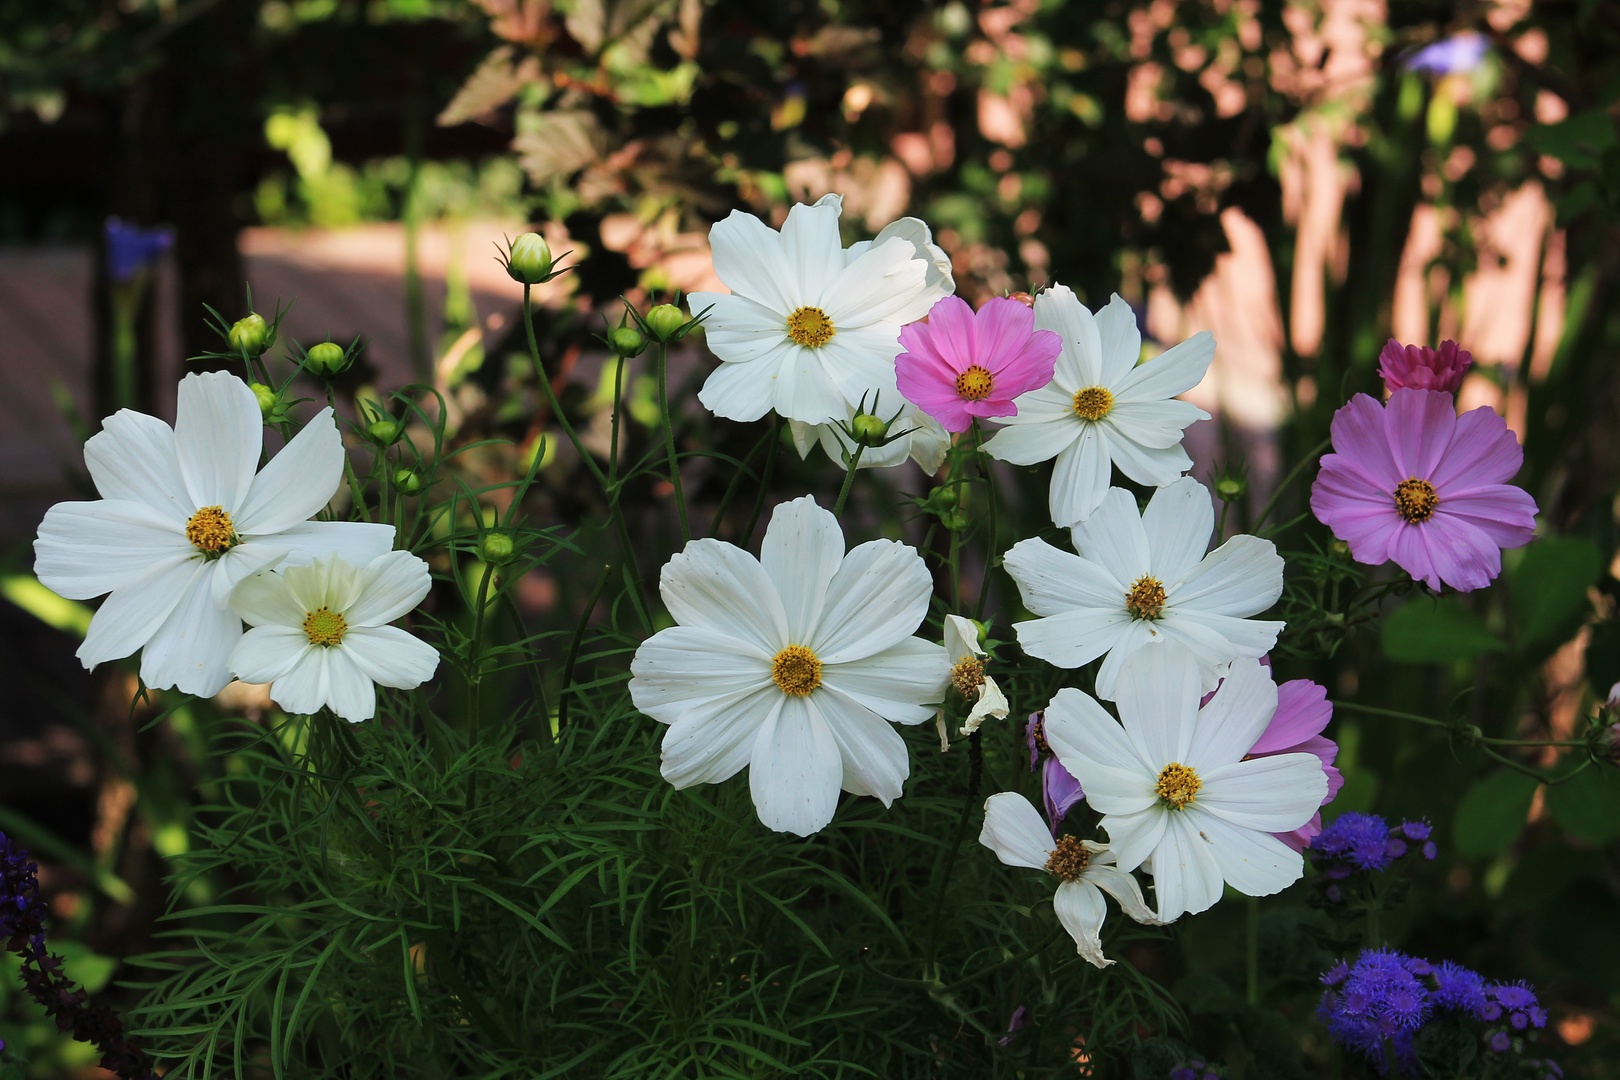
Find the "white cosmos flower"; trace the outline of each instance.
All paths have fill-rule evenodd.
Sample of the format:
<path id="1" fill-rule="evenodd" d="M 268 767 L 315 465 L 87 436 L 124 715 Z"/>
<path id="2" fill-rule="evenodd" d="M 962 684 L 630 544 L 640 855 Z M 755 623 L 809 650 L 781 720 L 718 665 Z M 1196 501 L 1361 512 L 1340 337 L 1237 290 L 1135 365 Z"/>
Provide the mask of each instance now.
<path id="1" fill-rule="evenodd" d="M 345 451 L 330 408 L 323 410 L 256 475 L 263 444 L 263 421 L 256 398 L 243 381 L 225 372 L 188 374 L 180 383 L 174 429 L 153 417 L 124 409 L 104 421 L 103 430 L 86 443 L 84 458 L 101 500 L 58 504 L 45 513 L 35 545 L 35 572 L 42 583 L 68 599 L 82 600 L 109 593 L 77 654 L 87 668 L 143 650 L 140 673 L 147 686 L 212 696 L 229 683 L 228 659 L 243 629 L 227 600 L 239 580 L 269 565 L 305 562 L 331 552 L 363 563 L 393 548 L 393 525 L 307 520 L 326 506 L 341 482 Z"/>
<path id="2" fill-rule="evenodd" d="M 887 227 L 870 243 L 843 249 L 839 231 L 841 196 L 829 195 L 812 205 L 796 204 L 778 233 L 753 216 L 736 210 L 710 230 L 715 271 L 731 293 L 691 293 L 688 304 L 695 315 L 707 310 L 704 325 L 708 346 L 722 362 L 700 390 L 699 400 L 715 414 L 738 421 L 756 420 L 772 409 L 789 419 L 818 424 L 846 416 L 846 406 L 875 389 L 894 390 L 900 326 L 925 316 L 935 302 L 955 289 L 947 261 L 921 220 L 906 218 Z"/>
<path id="3" fill-rule="evenodd" d="M 1239 535 L 1205 555 L 1214 526 L 1212 497 L 1195 479 L 1185 477 L 1157 490 L 1139 516 L 1135 498 L 1125 489 L 1112 488 L 1094 516 L 1070 530 L 1077 555 L 1064 552 L 1037 538 L 1023 540 L 1006 553 L 1004 565 L 1019 587 L 1025 606 L 1040 618 L 1013 624 L 1023 651 L 1060 667 L 1075 669 L 1107 653 L 1096 679 L 1097 695 L 1113 700 L 1118 672 L 1126 658 L 1145 645 L 1176 641 L 1192 650 L 1200 665 L 1205 690 L 1214 689 L 1227 662 L 1239 657 L 1259 657 L 1269 651 L 1285 623 L 1248 618 L 1272 606 L 1281 595 L 1283 562 L 1271 542 L 1251 535 Z"/>
<path id="4" fill-rule="evenodd" d="M 270 683 L 270 698 L 289 713 L 310 714 L 324 706 L 351 723 L 371 718 L 376 708 L 375 685 L 409 689 L 431 678 L 440 660 L 435 649 L 402 629 L 388 625 L 418 607 L 431 585 L 428 564 L 408 551 L 390 551 L 361 568 L 331 555 L 308 565 L 255 573 L 240 583 L 231 594 L 231 606 L 251 627 L 236 645 L 228 661 L 233 672 L 246 682 Z"/>
<path id="5" fill-rule="evenodd" d="M 905 433 L 881 446 L 868 446 L 862 451 L 858 468 L 884 468 L 902 465 L 908 458 L 916 461 L 925 472 L 932 474 L 938 471 L 951 444 L 951 436 L 936 420 L 902 397 L 897 390 L 892 388 L 879 395 L 869 396 L 866 411 L 886 420 L 898 411 L 889 431 Z M 819 442 L 827 457 L 845 469 L 844 454 L 854 457 L 855 445 L 835 423 L 815 424 L 794 420 L 789 422 L 789 429 L 801 458 L 807 458 L 812 447 Z M 861 410 L 858 403 L 845 403 L 844 414 L 840 418 L 847 426 Z"/>
<path id="6" fill-rule="evenodd" d="M 1001 719 L 1008 715 L 1010 704 L 993 679 L 985 674 L 983 659 L 986 655 L 978 643 L 978 629 L 972 621 L 957 615 L 946 615 L 944 622 L 944 646 L 951 664 L 950 682 L 958 694 L 974 702 L 959 734 L 968 735 L 977 730 L 985 717 Z"/>
<path id="7" fill-rule="evenodd" d="M 1062 528 L 1084 521 L 1095 512 L 1109 490 L 1112 464 L 1133 481 L 1146 485 L 1165 486 L 1192 467 L 1181 444 L 1185 427 L 1209 415 L 1189 402 L 1170 399 L 1200 383 L 1213 358 L 1214 339 L 1204 331 L 1138 366 L 1141 338 L 1131 307 L 1118 294 L 1094 317 L 1069 288 L 1059 285 L 1040 292 L 1034 301 L 1035 328 L 1056 331 L 1063 341 L 1051 384 L 1016 398 L 1017 415 L 998 420 L 1005 426 L 984 445 L 985 453 L 1013 464 L 1027 466 L 1056 457 L 1049 498 L 1052 520 Z"/>
<path id="8" fill-rule="evenodd" d="M 1102 890 L 1113 896 L 1126 914 L 1140 923 L 1155 924 L 1159 922 L 1145 901 L 1136 879 L 1118 866 L 1115 853 L 1107 846 L 1065 835 L 1054 840 L 1039 811 L 1025 798 L 1009 791 L 992 795 L 984 804 L 985 819 L 979 842 L 993 851 L 1003 864 L 1044 870 L 1060 879 L 1053 901 L 1058 919 L 1074 940 L 1080 955 L 1099 968 L 1115 963 L 1102 953 L 1100 933 L 1106 910 Z"/>
<path id="9" fill-rule="evenodd" d="M 643 642 L 632 661 L 629 691 L 638 710 L 670 726 L 662 742 L 662 775 L 677 788 L 724 781 L 748 766 L 751 793 L 762 823 L 773 829 L 807 836 L 829 823 L 841 790 L 879 798 L 887 807 L 901 792 L 910 767 L 905 742 L 889 723 L 916 724 L 930 720 L 950 675 L 944 648 L 912 636 L 928 610 L 932 580 L 920 556 L 910 547 L 886 539 L 863 543 L 847 553 L 837 519 L 807 496 L 777 507 L 767 528 L 759 560 L 734 545 L 711 539 L 693 540 L 663 568 L 660 593 L 677 623 Z"/>
<path id="10" fill-rule="evenodd" d="M 1061 689 L 1045 711 L 1044 736 L 1060 763 L 1080 782 L 1089 805 L 1104 815 L 1102 822 L 1121 870 L 1131 870 L 1150 862 L 1160 919 L 1165 922 L 1212 907 L 1226 883 L 1248 896 L 1270 895 L 1297 881 L 1303 871 L 1303 856 L 1272 834 L 1299 828 L 1314 815 L 1327 791 L 1320 759 L 1306 752 L 1243 760 L 1276 711 L 1277 688 L 1261 664 L 1249 658 L 1233 662 L 1220 693 L 1199 713 L 1203 679 L 1192 653 L 1174 644 L 1139 651 L 1124 664 L 1119 681 L 1117 722 L 1084 691 Z"/>

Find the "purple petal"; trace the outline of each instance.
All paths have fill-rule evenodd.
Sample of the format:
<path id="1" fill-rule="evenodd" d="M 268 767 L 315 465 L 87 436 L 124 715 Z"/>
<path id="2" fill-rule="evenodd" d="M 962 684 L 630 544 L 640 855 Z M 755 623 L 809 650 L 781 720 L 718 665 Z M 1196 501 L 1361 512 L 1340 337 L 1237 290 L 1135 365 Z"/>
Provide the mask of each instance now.
<path id="1" fill-rule="evenodd" d="M 1327 701 L 1325 688 L 1309 680 L 1292 680 L 1279 685 L 1277 709 L 1271 721 L 1249 752 L 1253 756 L 1298 752 L 1316 752 L 1325 765 L 1331 763 L 1338 749 L 1335 743 L 1319 736 L 1332 717 L 1332 704 Z M 1318 749 L 1332 748 L 1325 757 Z M 1303 745 L 1308 741 L 1314 744 L 1308 751 Z"/>
<path id="2" fill-rule="evenodd" d="M 1083 800 L 1084 794 L 1079 783 L 1054 756 L 1046 760 L 1042 773 L 1042 796 L 1050 826 L 1055 837 L 1064 817 L 1075 804 Z"/>
<path id="3" fill-rule="evenodd" d="M 1451 446 L 1457 422 L 1454 397 L 1450 394 L 1427 390 L 1401 389 L 1391 395 L 1385 413 L 1385 428 L 1391 452 L 1401 479 L 1412 478 L 1429 479 Z"/>
<path id="4" fill-rule="evenodd" d="M 1515 435 L 1507 427 L 1505 420 L 1488 407 L 1482 406 L 1458 418 L 1450 450 L 1430 478 L 1440 492 L 1505 483 L 1519 471 L 1523 461 L 1523 451 Z"/>

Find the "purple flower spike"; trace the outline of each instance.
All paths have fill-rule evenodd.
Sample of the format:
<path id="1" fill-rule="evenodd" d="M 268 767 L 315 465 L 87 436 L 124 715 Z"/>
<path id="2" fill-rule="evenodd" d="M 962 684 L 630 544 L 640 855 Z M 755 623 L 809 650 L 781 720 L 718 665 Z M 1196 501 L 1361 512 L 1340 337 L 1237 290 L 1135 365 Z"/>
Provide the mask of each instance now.
<path id="1" fill-rule="evenodd" d="M 1309 500 L 1314 515 L 1349 545 L 1354 560 L 1372 566 L 1391 560 L 1435 592 L 1445 584 L 1461 592 L 1484 587 L 1501 572 L 1501 549 L 1523 546 L 1533 537 L 1536 505 L 1530 494 L 1507 483 L 1523 464 L 1523 450 L 1501 417 L 1485 406 L 1456 417 L 1453 395 L 1430 390 L 1398 389 L 1385 407 L 1367 395 L 1358 395 L 1335 413 L 1331 427 L 1334 452 L 1324 456 Z"/>

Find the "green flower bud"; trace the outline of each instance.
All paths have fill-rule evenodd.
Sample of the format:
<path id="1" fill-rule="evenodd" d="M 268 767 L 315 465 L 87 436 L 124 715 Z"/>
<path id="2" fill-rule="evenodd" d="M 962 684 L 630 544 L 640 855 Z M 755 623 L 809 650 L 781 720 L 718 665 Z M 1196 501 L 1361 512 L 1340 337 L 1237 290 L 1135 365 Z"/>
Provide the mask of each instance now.
<path id="1" fill-rule="evenodd" d="M 480 546 L 480 558 L 485 562 L 492 565 L 501 565 L 508 562 L 515 556 L 516 546 L 512 535 L 502 532 L 489 532 L 483 536 Z"/>
<path id="2" fill-rule="evenodd" d="M 1240 500 L 1246 492 L 1246 481 L 1240 477 L 1222 477 L 1216 481 L 1215 492 L 1219 498 L 1228 503 Z"/>
<path id="3" fill-rule="evenodd" d="M 402 467 L 395 470 L 392 476 L 393 486 L 401 493 L 407 495 L 414 495 L 422 489 L 422 481 L 419 475 L 413 469 Z"/>
<path id="4" fill-rule="evenodd" d="M 510 243 L 506 267 L 509 274 L 514 280 L 527 285 L 537 285 L 549 279 L 553 262 L 552 253 L 545 239 L 537 233 L 525 233 Z"/>
<path id="5" fill-rule="evenodd" d="M 889 425 L 881 418 L 869 413 L 860 413 L 851 421 L 850 430 L 858 442 L 868 447 L 879 445 L 887 435 Z"/>
<path id="6" fill-rule="evenodd" d="M 963 532 L 967 531 L 971 523 L 967 515 L 959 511 L 954 510 L 941 515 L 941 520 L 946 529 L 953 532 Z"/>
<path id="7" fill-rule="evenodd" d="M 264 384 L 255 382 L 249 384 L 249 389 L 253 392 L 265 420 L 270 421 L 279 410 L 280 404 L 279 396 L 274 389 Z"/>
<path id="8" fill-rule="evenodd" d="M 322 342 L 308 349 L 305 363 L 305 367 L 314 374 L 326 378 L 331 378 L 339 374 L 348 366 L 349 358 L 342 347 L 332 342 Z"/>
<path id="9" fill-rule="evenodd" d="M 233 351 L 248 358 L 256 358 L 264 352 L 269 343 L 269 328 L 265 319 L 255 311 L 235 322 L 228 331 L 228 342 Z"/>
<path id="10" fill-rule="evenodd" d="M 609 333 L 609 344 L 615 354 L 625 358 L 633 358 L 642 353 L 647 345 L 646 339 L 636 328 L 629 326 L 622 326 Z"/>
<path id="11" fill-rule="evenodd" d="M 688 322 L 687 316 L 678 308 L 671 304 L 661 304 L 652 308 L 644 317 L 648 329 L 655 339 L 661 342 L 672 341 Z"/>
<path id="12" fill-rule="evenodd" d="M 926 503 L 929 508 L 936 511 L 948 511 L 958 506 L 960 501 L 960 493 L 958 487 L 953 485 L 939 487 L 932 490 L 927 498 Z"/>
<path id="13" fill-rule="evenodd" d="M 390 418 L 384 417 L 372 421 L 366 428 L 366 434 L 372 440 L 382 446 L 390 446 L 398 440 L 404 431 L 400 423 Z"/>

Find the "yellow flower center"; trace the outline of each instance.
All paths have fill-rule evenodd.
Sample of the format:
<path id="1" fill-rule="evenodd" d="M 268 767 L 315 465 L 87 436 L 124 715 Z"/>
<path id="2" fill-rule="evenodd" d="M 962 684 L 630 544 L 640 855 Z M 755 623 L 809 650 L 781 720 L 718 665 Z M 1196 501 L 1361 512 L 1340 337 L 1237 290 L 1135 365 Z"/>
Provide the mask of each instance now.
<path id="1" fill-rule="evenodd" d="M 1195 769 L 1178 763 L 1172 762 L 1161 771 L 1155 785 L 1155 794 L 1169 809 L 1180 810 L 1193 801 L 1202 784 Z"/>
<path id="2" fill-rule="evenodd" d="M 235 533 L 231 517 L 220 505 L 201 507 L 188 520 L 185 531 L 188 541 L 201 552 L 211 557 L 216 557 L 226 552 L 240 540 Z"/>
<path id="3" fill-rule="evenodd" d="M 825 345 L 835 334 L 835 328 L 831 320 L 821 308 L 807 306 L 801 306 L 787 317 L 787 329 L 790 337 L 797 343 L 806 347 L 815 348 Z"/>
<path id="4" fill-rule="evenodd" d="M 1125 608 L 1134 619 L 1153 620 L 1160 618 L 1166 599 L 1166 592 L 1161 582 L 1145 574 L 1133 584 L 1125 595 Z"/>
<path id="5" fill-rule="evenodd" d="M 1076 391 L 1073 400 L 1073 412 L 1080 419 L 1091 421 L 1099 420 L 1107 416 L 1113 408 L 1114 400 L 1112 393 L 1106 387 L 1092 386 Z"/>
<path id="6" fill-rule="evenodd" d="M 1065 835 L 1057 839 L 1055 848 L 1045 865 L 1045 869 L 1065 882 L 1071 882 L 1078 879 L 1089 863 L 1090 854 L 1081 841 L 1072 836 Z"/>
<path id="7" fill-rule="evenodd" d="M 1394 494 L 1394 503 L 1397 513 L 1408 523 L 1419 524 L 1428 520 L 1434 512 L 1440 501 L 1438 494 L 1428 481 L 1410 478 L 1398 484 Z"/>
<path id="8" fill-rule="evenodd" d="M 772 679 L 785 694 L 802 697 L 808 695 L 820 686 L 822 666 L 818 657 L 808 648 L 801 645 L 789 644 L 774 657 L 772 664 Z"/>
<path id="9" fill-rule="evenodd" d="M 956 391 L 961 398 L 974 401 L 986 399 L 993 390 L 993 375 L 988 369 L 980 365 L 973 365 L 956 377 L 955 384 Z"/>
<path id="10" fill-rule="evenodd" d="M 952 668 L 950 678 L 953 688 L 963 697 L 971 697 L 985 684 L 984 663 L 976 657 L 968 656 L 957 662 Z"/>
<path id="11" fill-rule="evenodd" d="M 307 613 L 303 624 L 303 628 L 311 644 L 323 646 L 334 646 L 340 643 L 348 628 L 345 618 L 341 613 L 330 611 L 325 605 L 315 611 Z"/>

